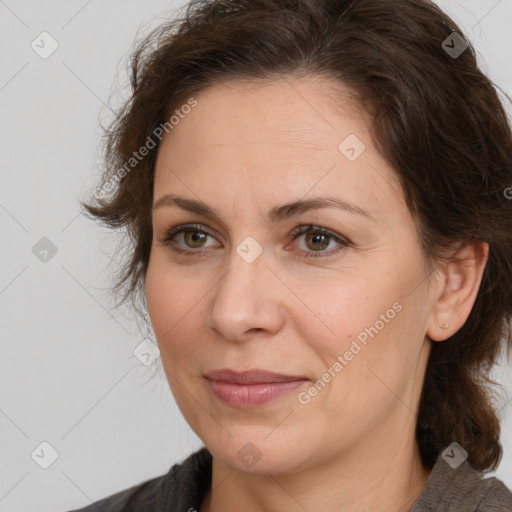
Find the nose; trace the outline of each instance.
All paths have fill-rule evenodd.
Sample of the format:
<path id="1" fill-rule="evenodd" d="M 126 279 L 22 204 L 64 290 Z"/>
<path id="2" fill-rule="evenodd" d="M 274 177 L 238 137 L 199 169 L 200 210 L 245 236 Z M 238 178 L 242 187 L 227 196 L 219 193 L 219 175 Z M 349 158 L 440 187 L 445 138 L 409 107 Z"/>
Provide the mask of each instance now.
<path id="1" fill-rule="evenodd" d="M 239 342 L 247 340 L 252 333 L 261 332 L 268 334 L 276 334 L 282 328 L 284 321 L 284 309 L 282 299 L 284 295 L 283 285 L 268 267 L 268 260 L 265 256 L 265 251 L 250 263 L 246 262 L 234 249 L 229 268 L 213 290 L 213 298 L 209 307 L 208 326 L 218 332 L 222 338 L 230 341 Z"/>

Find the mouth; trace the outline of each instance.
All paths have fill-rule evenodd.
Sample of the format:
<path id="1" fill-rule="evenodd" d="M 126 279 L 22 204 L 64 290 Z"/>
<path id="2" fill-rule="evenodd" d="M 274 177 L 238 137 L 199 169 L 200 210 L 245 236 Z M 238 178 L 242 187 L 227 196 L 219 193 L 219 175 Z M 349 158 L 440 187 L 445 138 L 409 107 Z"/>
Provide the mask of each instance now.
<path id="1" fill-rule="evenodd" d="M 305 376 L 294 376 L 276 373 L 258 369 L 253 369 L 241 372 L 229 369 L 213 370 L 205 375 L 207 379 L 237 384 L 244 384 L 249 385 L 267 383 L 278 383 L 295 381 L 300 380 L 307 380 Z"/>
<path id="2" fill-rule="evenodd" d="M 291 392 L 309 381 L 306 377 L 288 375 L 256 369 L 240 372 L 229 369 L 211 371 L 205 375 L 209 383 L 209 387 L 215 396 L 223 403 L 233 407 L 243 408 L 254 407 L 265 404 Z"/>

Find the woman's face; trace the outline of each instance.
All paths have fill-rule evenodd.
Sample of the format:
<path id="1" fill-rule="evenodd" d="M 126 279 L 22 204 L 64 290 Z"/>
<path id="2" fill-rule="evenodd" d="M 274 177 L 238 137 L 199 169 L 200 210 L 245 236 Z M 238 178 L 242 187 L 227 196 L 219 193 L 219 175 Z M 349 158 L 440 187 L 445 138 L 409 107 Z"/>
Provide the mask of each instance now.
<path id="1" fill-rule="evenodd" d="M 329 82 L 311 79 L 280 80 L 271 83 L 234 81 L 212 87 L 195 96 L 197 103 L 161 141 L 155 172 L 153 222 L 154 235 L 146 283 L 147 303 L 168 381 L 185 419 L 215 457 L 229 467 L 246 472 L 291 472 L 336 460 L 360 460 L 361 455 L 375 456 L 383 447 L 401 449 L 414 437 L 417 407 L 431 343 L 426 335 L 434 301 L 414 223 L 392 172 L 371 144 L 367 119 L 340 86 L 336 95 Z M 280 383 L 246 385 L 214 382 L 205 375 L 221 368 L 241 372 L 256 369 L 283 375 Z M 189 226 L 165 242 L 172 227 Z"/>

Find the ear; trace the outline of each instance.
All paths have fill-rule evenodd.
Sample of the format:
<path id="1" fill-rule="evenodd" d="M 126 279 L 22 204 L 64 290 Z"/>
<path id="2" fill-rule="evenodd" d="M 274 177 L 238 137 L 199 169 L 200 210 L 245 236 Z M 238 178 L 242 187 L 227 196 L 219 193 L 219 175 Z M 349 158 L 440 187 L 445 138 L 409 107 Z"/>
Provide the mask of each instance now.
<path id="1" fill-rule="evenodd" d="M 469 316 L 474 304 L 481 282 L 484 270 L 488 259 L 489 247 L 488 243 L 474 238 L 457 250 L 452 261 L 444 266 L 440 272 L 439 285 L 436 292 L 437 296 L 436 301 L 433 306 L 427 326 L 426 334 L 432 341 L 443 341 L 455 334 L 464 324 Z"/>

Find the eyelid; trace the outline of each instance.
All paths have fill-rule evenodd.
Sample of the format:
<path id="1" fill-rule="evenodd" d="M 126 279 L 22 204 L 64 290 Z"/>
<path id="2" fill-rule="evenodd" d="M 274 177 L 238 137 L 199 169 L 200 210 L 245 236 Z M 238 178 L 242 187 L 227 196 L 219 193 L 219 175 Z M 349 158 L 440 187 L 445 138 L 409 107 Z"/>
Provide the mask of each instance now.
<path id="1" fill-rule="evenodd" d="M 318 225 L 312 224 L 307 224 L 296 227 L 291 233 L 291 236 L 295 237 L 301 234 L 310 232 L 314 232 L 323 234 L 327 235 L 341 243 L 352 244 L 346 237 L 342 236 L 331 230 Z"/>
<path id="2" fill-rule="evenodd" d="M 177 234 L 188 231 L 196 231 L 203 232 L 213 237 L 214 237 L 212 233 L 204 225 L 196 223 L 190 224 L 184 224 L 175 226 L 167 231 L 162 239 L 159 239 L 159 241 L 164 243 L 169 241 Z"/>

